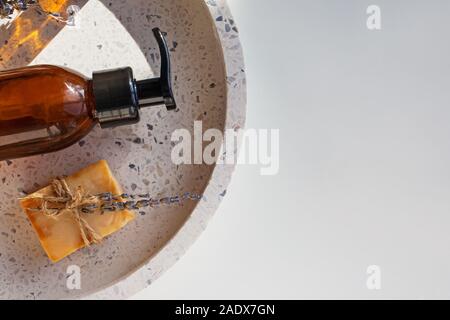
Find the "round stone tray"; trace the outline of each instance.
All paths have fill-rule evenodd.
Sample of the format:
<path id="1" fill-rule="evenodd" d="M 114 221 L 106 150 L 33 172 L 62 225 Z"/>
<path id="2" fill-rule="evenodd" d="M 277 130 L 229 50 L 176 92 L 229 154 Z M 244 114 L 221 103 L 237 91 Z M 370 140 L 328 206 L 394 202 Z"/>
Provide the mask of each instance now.
<path id="1" fill-rule="evenodd" d="M 143 110 L 141 122 L 135 126 L 104 130 L 97 128 L 78 144 L 57 153 L 22 159 L 0 162 L 0 299 L 108 299 L 127 298 L 149 285 L 178 260 L 204 229 L 226 192 L 234 167 L 230 165 L 174 165 L 171 160 L 172 147 L 171 136 L 175 129 L 186 128 L 193 134 L 194 121 L 202 121 L 203 129 L 215 128 L 221 130 L 243 128 L 245 119 L 246 90 L 243 57 L 236 26 L 224 0 L 131 0 L 127 1 L 103 0 L 49 0 L 49 9 L 63 13 L 70 4 L 80 7 L 76 25 L 70 27 L 30 10 L 7 24 L 0 20 L 0 70 L 35 64 L 51 64 L 65 66 L 89 76 L 93 71 L 126 66 L 133 67 L 137 79 L 159 75 L 159 53 L 151 32 L 152 27 L 159 27 L 166 32 L 172 56 L 174 89 L 179 108 L 176 112 L 168 112 L 162 108 Z M 130 193 L 149 193 L 155 196 L 168 196 L 192 192 L 203 194 L 204 198 L 200 203 L 188 202 L 178 206 L 153 208 L 139 212 L 137 219 L 119 232 L 105 240 L 102 244 L 81 250 L 57 264 L 51 264 L 40 246 L 38 239 L 24 213 L 20 210 L 17 199 L 25 192 L 34 191 L 48 183 L 53 177 L 70 174 L 100 159 L 106 159 L 123 188 Z M 67 282 L 71 266 L 79 266 L 81 273 L 81 289 L 68 289 Z"/>

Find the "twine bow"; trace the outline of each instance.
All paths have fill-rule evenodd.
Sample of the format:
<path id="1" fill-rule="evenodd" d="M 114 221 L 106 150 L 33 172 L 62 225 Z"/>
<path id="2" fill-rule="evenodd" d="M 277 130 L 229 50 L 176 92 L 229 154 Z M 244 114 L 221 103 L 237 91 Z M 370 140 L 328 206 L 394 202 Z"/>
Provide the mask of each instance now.
<path id="1" fill-rule="evenodd" d="M 73 193 L 63 178 L 59 178 L 54 180 L 53 180 L 51 185 L 54 190 L 56 196 L 46 196 L 38 197 L 42 202 L 41 208 L 39 210 L 45 215 L 52 218 L 57 218 L 65 213 L 70 213 L 77 224 L 78 224 L 83 241 L 86 246 L 89 246 L 100 242 L 102 238 L 89 224 L 83 217 L 82 207 L 90 205 L 97 205 L 100 201 L 97 197 L 89 195 L 84 191 L 82 187 L 78 187 Z"/>

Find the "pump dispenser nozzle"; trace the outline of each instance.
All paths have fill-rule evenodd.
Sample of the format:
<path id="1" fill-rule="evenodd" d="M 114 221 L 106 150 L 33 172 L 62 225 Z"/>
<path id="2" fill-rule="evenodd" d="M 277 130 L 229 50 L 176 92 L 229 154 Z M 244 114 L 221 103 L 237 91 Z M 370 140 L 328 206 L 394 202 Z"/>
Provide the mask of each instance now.
<path id="1" fill-rule="evenodd" d="M 159 47 L 161 59 L 161 68 L 160 77 L 146 80 L 136 81 L 134 78 L 132 69 L 129 67 L 98 72 L 93 73 L 92 85 L 95 104 L 95 116 L 103 128 L 112 127 L 136 123 L 139 121 L 139 108 L 161 105 L 165 105 L 168 110 L 175 110 L 177 106 L 175 100 L 172 89 L 171 80 L 171 69 L 169 49 L 163 34 L 159 28 L 154 28 L 153 32 Z"/>

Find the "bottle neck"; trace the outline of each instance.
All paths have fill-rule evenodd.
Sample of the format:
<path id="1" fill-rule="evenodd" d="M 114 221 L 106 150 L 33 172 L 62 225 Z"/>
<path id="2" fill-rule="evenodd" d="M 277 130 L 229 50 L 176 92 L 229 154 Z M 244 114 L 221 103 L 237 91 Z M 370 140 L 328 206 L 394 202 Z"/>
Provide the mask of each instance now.
<path id="1" fill-rule="evenodd" d="M 131 67 L 117 69 L 98 72 L 94 73 L 92 81 L 93 93 L 95 104 L 95 117 L 103 128 L 115 127 L 125 125 L 136 124 L 140 120 L 139 111 L 139 105 L 136 85 Z"/>
<path id="2" fill-rule="evenodd" d="M 91 80 L 86 80 L 87 82 L 87 99 L 85 99 L 87 104 L 86 107 L 90 118 L 97 123 L 99 122 L 99 120 L 96 115 L 96 111 L 95 100 L 93 90 L 93 81 Z"/>

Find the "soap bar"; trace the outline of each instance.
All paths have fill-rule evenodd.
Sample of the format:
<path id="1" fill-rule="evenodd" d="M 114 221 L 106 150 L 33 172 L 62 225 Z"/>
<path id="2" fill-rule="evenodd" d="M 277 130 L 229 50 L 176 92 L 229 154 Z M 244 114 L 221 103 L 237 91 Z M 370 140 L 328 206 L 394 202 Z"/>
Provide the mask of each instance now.
<path id="1" fill-rule="evenodd" d="M 79 226 L 70 212 L 65 212 L 57 217 L 50 217 L 41 211 L 36 211 L 36 208 L 41 208 L 42 200 L 35 198 L 41 196 L 55 196 L 53 186 L 48 186 L 32 194 L 21 200 L 21 206 L 27 215 L 38 236 L 43 248 L 52 262 L 57 262 L 78 250 L 86 246 Z M 101 160 L 64 179 L 70 190 L 75 190 L 80 186 L 88 195 L 95 195 L 107 192 L 117 195 L 124 193 L 113 176 L 109 167 L 105 160 Z M 102 238 L 107 236 L 119 230 L 136 217 L 135 214 L 127 210 L 111 212 L 102 214 L 99 212 L 95 213 L 83 214 L 83 217 L 92 229 Z"/>

